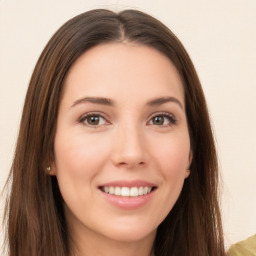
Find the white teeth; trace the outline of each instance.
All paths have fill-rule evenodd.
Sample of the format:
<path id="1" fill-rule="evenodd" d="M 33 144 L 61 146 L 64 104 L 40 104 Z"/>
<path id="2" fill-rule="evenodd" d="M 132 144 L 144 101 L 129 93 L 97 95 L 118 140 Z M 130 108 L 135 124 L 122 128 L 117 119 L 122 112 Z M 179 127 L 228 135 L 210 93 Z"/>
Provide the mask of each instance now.
<path id="1" fill-rule="evenodd" d="M 115 190 L 115 195 L 119 196 L 120 194 L 121 196 L 121 188 L 120 187 L 116 187 Z"/>
<path id="2" fill-rule="evenodd" d="M 115 191 L 114 187 L 109 187 L 109 194 L 114 194 L 114 189 Z"/>
<path id="3" fill-rule="evenodd" d="M 130 192 L 128 187 L 122 187 L 121 192 L 121 196 L 126 197 L 124 196 L 129 196 Z"/>
<path id="4" fill-rule="evenodd" d="M 112 186 L 108 187 L 103 187 L 102 189 L 105 193 L 109 193 L 109 194 L 118 196 L 127 197 L 135 197 L 145 195 L 151 192 L 152 191 L 152 187 L 146 187 L 148 186 L 142 187 L 130 187 L 132 188 L 126 187 L 115 187 Z"/>
<path id="5" fill-rule="evenodd" d="M 144 191 L 143 187 L 140 187 L 138 193 L 140 194 L 138 195 L 143 195 L 143 191 Z"/>
<path id="6" fill-rule="evenodd" d="M 132 187 L 130 190 L 130 196 L 132 196 L 133 197 L 138 196 L 138 188 L 136 187 Z"/>

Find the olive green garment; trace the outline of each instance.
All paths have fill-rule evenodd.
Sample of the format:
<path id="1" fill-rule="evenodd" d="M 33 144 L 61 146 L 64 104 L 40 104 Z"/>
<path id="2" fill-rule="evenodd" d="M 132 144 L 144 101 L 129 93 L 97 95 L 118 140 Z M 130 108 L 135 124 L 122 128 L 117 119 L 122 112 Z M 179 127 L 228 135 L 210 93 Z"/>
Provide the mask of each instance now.
<path id="1" fill-rule="evenodd" d="M 252 236 L 245 240 L 235 244 L 231 246 L 229 250 L 228 251 L 227 255 L 230 256 L 256 256 L 256 235 Z"/>

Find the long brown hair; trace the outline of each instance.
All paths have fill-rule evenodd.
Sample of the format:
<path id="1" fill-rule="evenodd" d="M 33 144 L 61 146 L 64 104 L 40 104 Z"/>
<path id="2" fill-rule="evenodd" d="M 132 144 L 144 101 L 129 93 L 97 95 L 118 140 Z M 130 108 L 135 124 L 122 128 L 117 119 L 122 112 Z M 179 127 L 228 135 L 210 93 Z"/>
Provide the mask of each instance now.
<path id="1" fill-rule="evenodd" d="M 181 256 L 220 256 L 225 255 L 224 251 L 221 219 L 218 201 L 218 167 L 215 147 L 205 99 L 196 71 L 185 49 L 175 35 L 161 22 L 146 14 L 135 10 L 127 10 L 117 13 L 107 10 L 100 9 L 91 11 L 78 15 L 63 25 L 52 37 L 43 51 L 35 67 L 26 96 L 15 154 L 9 178 L 11 189 L 10 195 L 6 205 L 7 239 L 10 256 L 66 256 L 70 254 L 68 243 L 69 239 L 63 208 L 63 201 L 58 186 L 56 178 L 48 175 L 46 171 L 47 164 L 55 158 L 53 149 L 58 109 L 65 77 L 75 60 L 91 47 L 108 42 L 122 42 L 126 41 L 149 46 L 159 51 L 169 58 L 176 67 L 183 82 L 185 97 L 186 111 L 193 154 L 189 178 L 185 180 L 184 186 L 180 196 L 174 207 L 158 228 L 154 246 L 154 252 L 156 256 L 168 256 L 172 255 Z"/>

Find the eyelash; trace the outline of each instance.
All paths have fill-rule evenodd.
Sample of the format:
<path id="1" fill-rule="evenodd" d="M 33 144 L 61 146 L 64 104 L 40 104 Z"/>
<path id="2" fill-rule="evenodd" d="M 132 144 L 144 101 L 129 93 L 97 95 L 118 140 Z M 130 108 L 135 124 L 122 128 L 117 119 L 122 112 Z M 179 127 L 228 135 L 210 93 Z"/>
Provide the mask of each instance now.
<path id="1" fill-rule="evenodd" d="M 174 117 L 175 116 L 167 112 L 159 112 L 161 113 L 157 112 L 159 113 L 154 113 L 150 119 L 151 122 L 154 119 L 152 118 L 161 117 L 166 118 L 168 119 L 170 123 L 166 125 L 160 125 L 158 126 L 164 127 L 171 126 L 177 124 L 177 119 Z"/>
<path id="2" fill-rule="evenodd" d="M 92 117 L 96 117 L 103 118 L 106 122 L 107 123 L 103 125 L 109 124 L 111 123 L 107 121 L 107 119 L 103 113 L 99 112 L 91 112 L 89 113 L 88 113 L 83 116 L 79 119 L 79 123 L 83 123 L 82 124 L 91 128 L 98 128 L 102 126 L 101 124 L 99 125 L 91 125 L 87 123 L 84 122 L 87 120 L 88 120 L 88 118 Z"/>
<path id="3" fill-rule="evenodd" d="M 82 124 L 91 128 L 99 128 L 103 125 L 107 125 L 111 123 L 107 120 L 107 119 L 103 113 L 99 112 L 91 112 L 86 114 L 79 119 L 79 123 L 83 123 Z M 149 121 L 146 123 L 152 122 L 154 118 L 159 117 L 167 118 L 169 121 L 169 123 L 164 125 L 156 125 L 154 126 L 166 127 L 171 126 L 177 124 L 177 119 L 171 114 L 167 112 L 162 112 L 158 113 L 154 113 L 151 117 Z M 92 125 L 85 122 L 89 117 L 95 117 L 102 118 L 105 120 L 106 124 L 100 124 Z M 152 125 L 154 125 L 153 123 Z"/>

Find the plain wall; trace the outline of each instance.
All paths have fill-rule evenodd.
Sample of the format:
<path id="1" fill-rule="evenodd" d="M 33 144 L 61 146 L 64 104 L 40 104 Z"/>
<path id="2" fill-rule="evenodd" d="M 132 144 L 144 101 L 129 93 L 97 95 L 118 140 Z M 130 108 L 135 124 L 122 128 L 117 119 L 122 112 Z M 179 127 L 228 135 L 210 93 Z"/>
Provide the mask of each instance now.
<path id="1" fill-rule="evenodd" d="M 68 19 L 80 13 L 93 8 L 108 8 L 114 10 L 120 10 L 128 8 L 135 8 L 147 12 L 164 22 L 180 39 L 189 53 L 195 65 L 202 83 L 208 103 L 216 139 L 223 181 L 222 202 L 222 208 L 226 247 L 232 243 L 236 242 L 256 233 L 256 122 L 256 1 L 242 0 L 210 1 L 204 0 L 128 0 L 118 1 L 57 0 L 51 1 L 19 0 L 0 0 L 0 135 L 0 191 L 8 175 L 13 155 L 26 89 L 35 64 L 43 48 L 54 32 Z M 4 203 L 1 198 L 0 211 L 2 216 Z M 0 243 L 2 238 L 0 234 Z"/>

